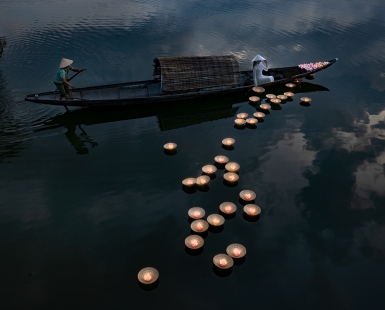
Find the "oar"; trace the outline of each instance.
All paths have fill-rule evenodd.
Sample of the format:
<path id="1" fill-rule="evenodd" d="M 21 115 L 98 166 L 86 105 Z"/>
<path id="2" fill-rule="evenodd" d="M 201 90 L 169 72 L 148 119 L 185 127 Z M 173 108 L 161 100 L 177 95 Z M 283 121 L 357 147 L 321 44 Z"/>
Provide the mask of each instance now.
<path id="1" fill-rule="evenodd" d="M 81 70 L 75 74 L 70 78 L 67 80 L 67 82 L 71 80 L 75 77 L 80 73 L 85 70 L 87 69 L 83 69 Z"/>

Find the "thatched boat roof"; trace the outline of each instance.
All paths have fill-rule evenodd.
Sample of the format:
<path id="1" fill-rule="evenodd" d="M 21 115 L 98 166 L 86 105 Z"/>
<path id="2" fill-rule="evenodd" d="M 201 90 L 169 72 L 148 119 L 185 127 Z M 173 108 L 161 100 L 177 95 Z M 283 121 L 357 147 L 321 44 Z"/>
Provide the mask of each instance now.
<path id="1" fill-rule="evenodd" d="M 160 75 L 162 86 L 162 92 L 179 92 L 225 86 L 233 86 L 241 84 L 241 76 L 237 59 L 231 54 L 226 56 L 208 56 L 186 57 L 167 57 L 154 59 L 154 76 Z"/>

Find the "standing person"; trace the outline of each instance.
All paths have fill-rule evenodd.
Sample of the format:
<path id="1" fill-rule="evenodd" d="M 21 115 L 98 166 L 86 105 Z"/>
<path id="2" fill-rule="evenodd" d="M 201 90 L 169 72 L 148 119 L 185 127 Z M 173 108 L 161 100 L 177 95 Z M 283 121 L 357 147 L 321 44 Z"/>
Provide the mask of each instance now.
<path id="1" fill-rule="evenodd" d="M 66 100 L 67 100 L 71 99 L 70 94 L 69 87 L 73 88 L 71 89 L 76 89 L 76 87 L 68 82 L 67 80 L 68 78 L 68 74 L 69 70 L 76 72 L 80 72 L 84 70 L 85 69 L 77 69 L 72 67 L 73 60 L 62 58 L 61 63 L 60 61 L 59 69 L 56 74 L 55 78 L 54 83 L 59 91 L 60 95 L 60 99 L 61 101 L 64 96 Z"/>

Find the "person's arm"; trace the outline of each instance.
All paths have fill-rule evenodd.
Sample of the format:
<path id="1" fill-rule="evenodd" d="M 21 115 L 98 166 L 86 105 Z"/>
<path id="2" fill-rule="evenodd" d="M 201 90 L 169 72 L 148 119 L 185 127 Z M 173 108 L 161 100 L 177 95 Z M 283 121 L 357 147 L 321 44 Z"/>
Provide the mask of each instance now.
<path id="1" fill-rule="evenodd" d="M 80 72 L 84 70 L 85 69 L 83 69 L 69 68 L 71 69 L 69 70 L 76 72 Z"/>
<path id="2" fill-rule="evenodd" d="M 72 89 L 76 89 L 76 87 L 68 82 L 66 79 L 67 78 L 62 78 L 63 83 L 68 86 L 72 88 Z"/>

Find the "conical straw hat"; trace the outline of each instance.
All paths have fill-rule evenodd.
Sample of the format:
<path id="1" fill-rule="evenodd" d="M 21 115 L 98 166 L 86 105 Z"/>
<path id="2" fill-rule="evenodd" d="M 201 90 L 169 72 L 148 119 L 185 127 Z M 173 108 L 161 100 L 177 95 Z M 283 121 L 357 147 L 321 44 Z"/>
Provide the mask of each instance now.
<path id="1" fill-rule="evenodd" d="M 73 60 L 62 58 L 62 59 L 60 63 L 59 68 L 64 68 L 71 65 L 73 62 Z"/>

